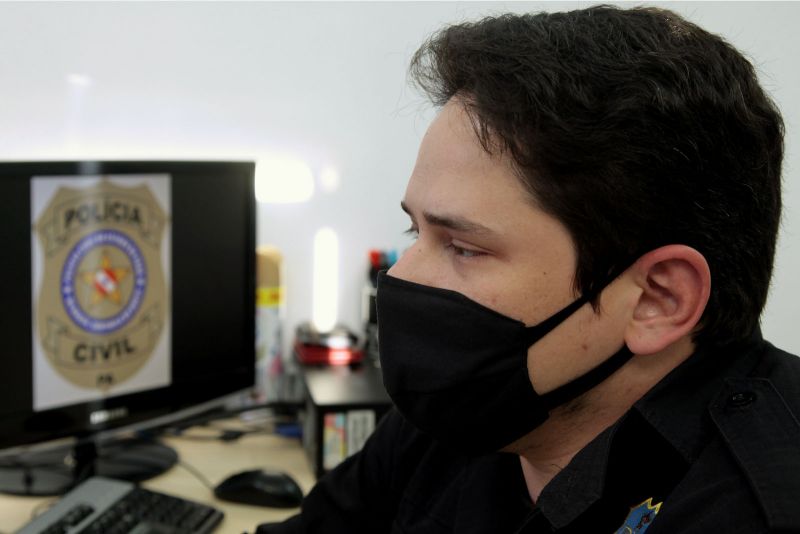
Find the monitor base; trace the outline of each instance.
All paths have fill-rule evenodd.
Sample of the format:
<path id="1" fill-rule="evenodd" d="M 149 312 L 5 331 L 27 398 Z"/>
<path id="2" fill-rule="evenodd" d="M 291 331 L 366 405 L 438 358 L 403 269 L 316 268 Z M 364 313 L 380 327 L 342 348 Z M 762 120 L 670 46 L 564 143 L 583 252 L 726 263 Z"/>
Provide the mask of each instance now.
<path id="1" fill-rule="evenodd" d="M 18 456 L 0 459 L 0 493 L 31 496 L 46 496 L 61 495 L 88 477 L 96 475 L 136 482 L 143 481 L 161 474 L 177 463 L 178 456 L 175 450 L 168 446 L 151 440 L 124 438 L 98 444 L 61 446 L 51 449 L 22 454 Z"/>

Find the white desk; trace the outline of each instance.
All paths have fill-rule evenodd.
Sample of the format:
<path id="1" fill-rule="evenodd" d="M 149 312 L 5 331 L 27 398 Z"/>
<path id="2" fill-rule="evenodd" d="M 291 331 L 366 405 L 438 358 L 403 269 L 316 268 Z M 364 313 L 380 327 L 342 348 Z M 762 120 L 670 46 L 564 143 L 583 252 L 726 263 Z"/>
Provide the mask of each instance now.
<path id="1" fill-rule="evenodd" d="M 248 469 L 260 468 L 282 470 L 294 477 L 306 494 L 315 482 L 305 453 L 298 439 L 290 439 L 264 434 L 244 435 L 235 442 L 207 441 L 195 441 L 182 438 L 167 438 L 162 441 L 176 449 L 182 461 L 200 471 L 212 484 L 216 484 L 231 474 Z M 296 509 L 275 509 L 227 503 L 219 500 L 192 473 L 177 464 L 171 470 L 142 484 L 146 488 L 171 494 L 209 504 L 223 511 L 226 515 L 215 534 L 233 534 L 252 533 L 258 523 L 281 520 L 296 513 Z M 36 507 L 53 499 L 47 498 L 0 495 L 0 532 L 6 534 L 14 531 L 27 523 Z"/>

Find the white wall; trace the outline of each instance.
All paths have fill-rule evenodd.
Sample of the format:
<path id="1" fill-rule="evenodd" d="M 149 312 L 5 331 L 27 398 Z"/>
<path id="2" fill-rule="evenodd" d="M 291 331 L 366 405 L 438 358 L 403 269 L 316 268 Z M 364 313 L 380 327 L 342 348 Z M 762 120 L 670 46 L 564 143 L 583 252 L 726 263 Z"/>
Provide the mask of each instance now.
<path id="1" fill-rule="evenodd" d="M 586 7 L 588 2 L 508 3 L 231 3 L 0 3 L 0 159 L 131 158 L 224 158 L 257 159 L 268 154 L 291 154 L 306 161 L 316 174 L 328 166 L 339 170 L 340 189 L 327 193 L 319 189 L 308 203 L 259 206 L 259 243 L 273 243 L 284 251 L 287 270 L 287 322 L 290 328 L 311 316 L 311 255 L 313 234 L 324 225 L 338 232 L 341 249 L 339 315 L 343 323 L 359 328 L 359 293 L 365 276 L 367 248 L 404 247 L 408 242 L 400 235 L 408 223 L 398 206 L 420 139 L 433 112 L 406 83 L 405 73 L 410 55 L 425 37 L 444 23 L 509 9 L 516 11 Z M 765 334 L 777 344 L 800 354 L 800 337 L 795 333 L 800 255 L 800 163 L 795 144 L 800 126 L 800 103 L 793 93 L 800 84 L 794 53 L 800 46 L 795 27 L 800 18 L 799 3 L 664 3 L 712 31 L 722 34 L 753 57 L 764 82 L 783 110 L 787 124 L 786 209 L 774 287 L 764 322 Z M 89 85 L 67 80 L 72 73 L 88 77 Z"/>

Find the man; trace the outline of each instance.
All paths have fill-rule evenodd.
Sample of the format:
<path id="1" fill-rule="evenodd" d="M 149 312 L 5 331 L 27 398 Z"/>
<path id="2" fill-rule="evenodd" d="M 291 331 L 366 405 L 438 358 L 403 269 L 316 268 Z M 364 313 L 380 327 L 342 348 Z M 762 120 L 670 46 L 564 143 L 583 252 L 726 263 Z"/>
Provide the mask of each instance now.
<path id="1" fill-rule="evenodd" d="M 800 531 L 800 385 L 800 361 L 762 340 L 758 324 L 769 286 L 779 221 L 783 125 L 779 113 L 758 84 L 752 66 L 730 45 L 667 10 L 600 7 L 566 13 L 503 16 L 446 28 L 422 47 L 411 64 L 414 78 L 442 109 L 426 134 L 402 204 L 417 241 L 378 282 L 378 309 L 381 358 L 386 388 L 396 404 L 364 449 L 322 480 L 309 494 L 298 517 L 259 532 L 402 533 L 649 533 L 704 532 L 749 533 Z"/>

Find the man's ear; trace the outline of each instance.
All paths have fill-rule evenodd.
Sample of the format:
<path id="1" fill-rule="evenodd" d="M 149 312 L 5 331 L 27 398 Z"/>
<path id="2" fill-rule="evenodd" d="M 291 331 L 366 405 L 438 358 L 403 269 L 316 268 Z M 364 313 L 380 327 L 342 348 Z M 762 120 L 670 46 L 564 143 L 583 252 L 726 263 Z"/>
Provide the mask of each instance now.
<path id="1" fill-rule="evenodd" d="M 683 245 L 669 245 L 654 250 L 641 257 L 630 270 L 634 281 L 642 291 L 635 305 L 632 317 L 626 329 L 625 342 L 634 354 L 651 354 L 659 352 L 692 332 L 698 324 L 709 298 L 711 279 L 709 267 L 704 257 L 693 248 Z"/>

